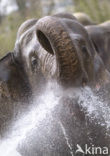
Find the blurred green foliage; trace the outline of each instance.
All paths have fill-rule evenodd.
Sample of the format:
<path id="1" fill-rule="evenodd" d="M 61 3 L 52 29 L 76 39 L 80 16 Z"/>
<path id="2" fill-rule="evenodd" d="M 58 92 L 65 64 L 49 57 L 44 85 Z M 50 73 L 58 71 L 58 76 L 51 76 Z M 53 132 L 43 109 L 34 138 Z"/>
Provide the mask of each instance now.
<path id="1" fill-rule="evenodd" d="M 110 20 L 110 0 L 73 0 L 75 5 L 75 12 L 83 12 L 88 14 L 96 23 L 100 23 L 106 21 L 106 20 Z"/>
<path id="2" fill-rule="evenodd" d="M 4 18 L 0 26 L 0 57 L 2 56 L 9 51 L 12 51 L 14 47 L 14 43 L 16 38 L 16 34 L 18 29 L 20 25 L 23 21 L 23 19 L 21 17 L 14 13 L 15 14 L 10 14 L 9 16 L 5 17 Z"/>

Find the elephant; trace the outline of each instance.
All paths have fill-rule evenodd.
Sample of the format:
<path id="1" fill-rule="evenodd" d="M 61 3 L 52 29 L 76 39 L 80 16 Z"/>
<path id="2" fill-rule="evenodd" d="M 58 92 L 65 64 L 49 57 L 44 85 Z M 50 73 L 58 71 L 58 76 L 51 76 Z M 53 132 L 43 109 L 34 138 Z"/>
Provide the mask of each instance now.
<path id="1" fill-rule="evenodd" d="M 86 26 L 86 30 L 88 31 L 89 36 L 90 36 L 96 50 L 98 54 L 99 54 L 103 61 L 105 66 L 109 72 L 110 70 L 110 57 L 109 53 L 110 47 L 110 21 L 107 21 L 98 25 L 90 26 Z"/>
<path id="2" fill-rule="evenodd" d="M 22 93 L 23 98 L 25 95 L 25 93 L 32 92 L 36 94 L 36 95 L 40 95 L 45 88 L 45 84 L 49 81 L 56 81 L 65 91 L 72 88 L 74 90 L 77 88 L 81 89 L 87 86 L 94 90 L 97 88 L 97 85 L 103 88 L 103 86 L 108 86 L 110 79 L 110 75 L 97 51 L 92 41 L 90 36 L 84 26 L 78 22 L 78 21 L 73 15 L 66 13 L 59 13 L 59 14 L 44 17 L 38 20 L 36 19 L 29 20 L 23 23 L 20 27 L 18 31 L 14 49 L 13 52 L 7 54 L 0 62 L 0 69 L 1 73 L 0 78 L 1 82 L 5 82 L 10 95 L 16 88 L 16 94 L 19 95 Z M 68 156 L 76 154 L 74 150 L 77 150 L 77 145 L 80 145 L 83 149 L 85 144 L 97 146 L 103 147 L 105 146 L 109 147 L 110 138 L 106 134 L 106 128 L 98 124 L 97 118 L 91 121 L 87 114 L 86 110 L 83 110 L 77 99 L 64 94 L 61 98 L 58 104 L 53 112 L 52 111 L 52 116 L 46 117 L 45 121 L 37 126 L 37 130 L 33 130 L 27 134 L 27 138 L 21 142 L 18 147 L 18 152 L 23 156 L 57 156 Z M 26 86 L 26 91 L 23 89 L 25 88 L 21 86 Z M 12 85 L 10 90 L 10 84 Z"/>
<path id="3" fill-rule="evenodd" d="M 79 22 L 85 26 L 90 25 L 96 25 L 96 22 L 93 22 L 91 18 L 85 13 L 81 12 L 77 12 L 73 13 L 73 14 Z"/>
<path id="4" fill-rule="evenodd" d="M 110 75 L 107 69 L 106 69 L 103 61 L 97 52 L 97 50 L 92 41 L 91 37 L 88 33 L 87 28 L 80 24 L 76 18 L 70 14 L 62 13 L 51 16 L 47 16 L 37 20 L 28 21 L 21 26 L 18 32 L 13 55 L 15 60 L 21 64 L 23 64 L 23 67 L 28 79 L 29 83 L 31 87 L 36 89 L 42 76 L 48 81 L 53 80 L 57 80 L 58 84 L 62 86 L 65 91 L 70 88 L 74 88 L 72 89 L 88 86 L 94 90 L 98 85 L 102 87 L 104 86 L 108 86 L 110 81 Z M 85 115 L 88 113 L 80 107 L 76 99 L 72 99 L 65 96 L 66 97 L 62 97 L 57 106 L 52 114 L 52 119 L 51 117 L 47 118 L 43 124 L 38 125 L 38 129 L 33 130 L 27 134 L 27 138 L 19 145 L 18 150 L 22 156 L 34 156 L 39 155 L 44 156 L 68 156 L 76 154 L 73 150 L 77 150 L 75 145 L 79 145 L 84 148 L 85 144 L 97 146 L 99 146 L 102 148 L 106 146 L 110 149 L 109 145 L 110 139 L 106 134 L 106 128 L 100 125 L 97 120 L 90 121 L 89 117 Z"/>
<path id="5" fill-rule="evenodd" d="M 70 14 L 65 13 L 61 13 L 59 14 L 53 15 L 52 18 L 64 20 L 70 20 L 72 24 L 71 23 L 71 27 L 73 26 L 78 24 L 79 30 L 84 29 L 85 33 L 84 34 L 84 38 L 88 37 L 87 38 L 88 49 L 92 49 L 93 50 L 89 50 L 90 52 L 84 52 L 78 59 L 71 59 L 71 61 L 73 63 L 67 63 L 70 61 L 66 60 L 65 59 L 65 63 L 62 62 L 63 56 L 55 56 L 50 43 L 42 32 L 36 30 L 38 21 L 39 20 L 35 19 L 28 20 L 21 25 L 18 31 L 14 49 L 13 52 L 12 52 L 8 54 L 0 61 L 1 65 L 1 69 L 0 81 L 5 83 L 8 89 L 8 95 L 10 92 L 11 96 L 7 95 L 13 98 L 14 93 L 16 98 L 21 99 L 21 96 L 25 98 L 24 93 L 28 95 L 27 91 L 32 92 L 32 89 L 37 87 L 37 91 L 41 88 L 40 84 L 46 81 L 45 78 L 48 80 L 49 77 L 56 79 L 65 85 L 66 85 L 70 84 L 71 87 L 71 82 L 74 80 L 73 86 L 74 85 L 79 85 L 84 84 L 87 80 L 89 84 L 90 83 L 94 81 L 92 80 L 96 78 L 97 82 L 98 81 L 97 77 L 99 74 L 97 71 L 101 69 L 103 71 L 104 66 L 101 59 L 100 58 L 97 54 L 94 54 L 95 49 L 92 44 L 93 43 L 89 44 L 91 42 L 87 33 L 83 27 L 82 27 L 74 16 Z M 77 46 L 79 46 L 80 42 L 84 42 L 80 40 L 80 32 L 78 33 L 76 28 L 76 33 L 71 33 L 71 36 L 72 35 L 70 39 L 75 37 L 75 42 L 77 42 Z M 88 51 L 86 46 L 82 44 L 82 50 L 80 48 L 79 51 L 83 51 Z M 97 61 L 99 65 L 99 67 L 97 70 L 97 65 L 95 65 L 93 61 L 93 56 L 96 63 Z M 58 64 L 56 60 L 57 60 L 61 59 L 62 64 Z M 80 76 L 80 84 L 79 81 L 77 83 L 77 77 L 79 78 Z M 66 33 L 64 29 L 63 37 L 65 37 Z M 7 60 L 7 67 L 5 64 L 4 60 Z M 17 77 L 18 78 L 17 82 L 18 82 L 18 86 L 17 88 L 16 78 Z M 68 71 L 71 70 L 71 74 L 69 75 L 67 71 Z M 89 61 L 91 62 L 90 65 L 86 65 Z M 67 45 L 71 43 L 67 40 Z M 47 45 L 48 43 L 48 47 L 45 46 L 45 41 Z M 74 66 L 78 67 L 76 68 L 74 72 Z M 66 54 L 67 53 L 66 51 L 64 55 L 68 55 L 70 54 Z M 53 66 L 51 66 L 51 62 L 53 62 Z M 23 91 L 23 88 L 27 88 L 26 87 L 28 88 Z M 69 33 L 74 30 L 71 28 L 71 30 Z M 62 41 L 62 46 L 65 45 Z M 85 57 L 85 59 L 83 62 L 83 57 Z M 10 67 L 10 63 L 12 67 L 11 69 Z M 25 86 L 20 85 L 19 84 L 23 84 Z M 67 26 L 66 25 L 68 31 L 68 24 Z M 58 69 L 55 67 L 59 66 Z M 15 86 L 16 83 L 16 88 L 12 86 Z M 71 55 L 76 55 L 75 53 Z M 7 81 L 5 80 L 6 78 L 7 76 Z M 78 35 L 73 35 L 73 34 L 77 34 Z M 63 47 L 60 48 L 63 50 Z M 68 56 L 67 59 L 70 59 Z M 87 61 L 86 57 L 88 57 Z M 94 75 L 94 71 L 96 72 Z M 15 78 L 15 80 L 11 79 Z M 36 86 L 36 82 L 38 82 L 37 84 Z M 16 76 L 13 75 L 18 75 L 15 77 Z M 77 57 L 79 56 L 74 56 Z M 94 70 L 93 68 L 94 65 Z"/>

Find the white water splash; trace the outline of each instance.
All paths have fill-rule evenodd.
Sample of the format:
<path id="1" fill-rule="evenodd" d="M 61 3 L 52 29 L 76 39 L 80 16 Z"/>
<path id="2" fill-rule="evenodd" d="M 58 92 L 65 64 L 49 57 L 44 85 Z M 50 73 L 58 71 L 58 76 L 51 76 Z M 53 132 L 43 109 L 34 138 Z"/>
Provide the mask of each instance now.
<path id="1" fill-rule="evenodd" d="M 84 112 L 84 110 L 86 111 L 86 115 L 90 117 L 91 120 L 97 119 L 98 120 L 98 124 L 100 124 L 102 126 L 106 126 L 107 129 L 110 130 L 110 101 L 103 101 L 103 97 L 101 100 L 100 97 L 96 96 L 91 89 L 92 88 L 86 87 L 84 88 L 79 88 L 71 89 L 64 91 L 63 92 L 64 96 L 68 96 L 69 98 L 74 100 L 75 98 L 79 101 L 77 101 L 80 106 L 81 106 Z"/>
<path id="2" fill-rule="evenodd" d="M 78 101 L 81 105 L 83 108 L 87 110 L 87 115 L 92 119 L 97 119 L 99 125 L 100 124 L 102 126 L 106 126 L 107 129 L 110 130 L 110 106 L 109 102 L 110 102 L 109 100 L 107 104 L 107 101 L 102 102 L 100 98 L 94 95 L 94 94 L 90 88 L 86 87 L 86 88 L 81 90 L 81 93 L 79 97 L 79 101 Z"/>
<path id="3" fill-rule="evenodd" d="M 70 152 L 71 156 L 74 156 L 72 145 L 70 144 L 69 137 L 66 132 L 66 130 L 62 123 L 60 121 L 59 123 L 63 133 L 68 147 Z"/>
<path id="4" fill-rule="evenodd" d="M 60 89 L 58 85 L 56 84 L 49 83 L 45 92 L 39 98 L 34 100 L 36 102 L 34 102 L 30 111 L 28 114 L 23 114 L 25 115 L 21 117 L 19 121 L 16 122 L 12 129 L 12 133 L 10 135 L 7 139 L 1 141 L 0 146 L 0 156 L 20 156 L 20 155 L 16 150 L 17 147 L 20 141 L 23 141 L 21 140 L 25 139 L 27 133 L 35 127 L 46 118 L 46 116 L 50 114 L 54 108 L 58 103 L 60 96 Z"/>
<path id="5" fill-rule="evenodd" d="M 46 90 L 39 98 L 34 100 L 35 101 L 32 105 L 30 111 L 22 116 L 17 122 L 13 124 L 12 132 L 7 139 L 3 140 L 1 140 L 0 145 L 0 156 L 20 156 L 20 155 L 16 150 L 17 147 L 20 142 L 26 137 L 27 133 L 35 128 L 39 123 L 43 122 L 43 120 L 47 118 L 47 115 L 51 114 L 55 107 L 59 102 L 60 98 L 63 96 L 67 96 L 73 99 L 76 97 L 78 98 L 78 102 L 80 106 L 81 105 L 84 110 L 86 109 L 87 114 L 91 119 L 98 119 L 100 125 L 105 126 L 108 128 L 110 128 L 110 110 L 109 106 L 105 103 L 101 102 L 99 98 L 93 94 L 93 93 L 90 88 L 87 87 L 83 88 L 76 89 L 62 90 L 61 89 L 56 83 L 49 83 L 47 86 Z M 73 156 L 72 150 L 72 146 L 70 144 L 68 139 L 69 139 L 63 126 L 61 122 L 60 125 L 68 146 L 70 150 L 71 155 Z"/>

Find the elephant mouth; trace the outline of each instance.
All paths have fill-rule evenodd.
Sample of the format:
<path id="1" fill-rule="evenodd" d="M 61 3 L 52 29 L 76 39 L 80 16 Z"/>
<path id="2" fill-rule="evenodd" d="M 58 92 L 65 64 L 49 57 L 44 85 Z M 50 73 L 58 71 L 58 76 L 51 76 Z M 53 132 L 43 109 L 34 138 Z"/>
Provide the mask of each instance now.
<path id="1" fill-rule="evenodd" d="M 54 54 L 51 43 L 48 38 L 46 35 L 45 37 L 45 35 L 42 31 L 38 30 L 37 33 L 37 34 L 39 41 L 43 47 L 44 47 L 46 51 L 53 55 L 54 55 Z"/>

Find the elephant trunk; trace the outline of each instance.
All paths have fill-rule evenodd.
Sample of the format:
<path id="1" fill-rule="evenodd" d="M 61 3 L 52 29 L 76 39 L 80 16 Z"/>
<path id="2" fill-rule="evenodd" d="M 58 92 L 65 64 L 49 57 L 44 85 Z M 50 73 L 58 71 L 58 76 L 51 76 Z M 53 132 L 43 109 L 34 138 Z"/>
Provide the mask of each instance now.
<path id="1" fill-rule="evenodd" d="M 38 39 L 40 43 L 47 52 L 51 55 L 52 55 L 56 58 L 57 68 L 59 69 L 57 69 L 59 80 L 63 83 L 67 84 L 76 81 L 79 76 L 78 74 L 82 72 L 80 72 L 81 69 L 75 46 L 68 32 L 66 24 L 63 23 L 60 18 L 51 17 L 47 16 L 39 20 L 37 24 L 37 31 L 36 31 Z"/>

